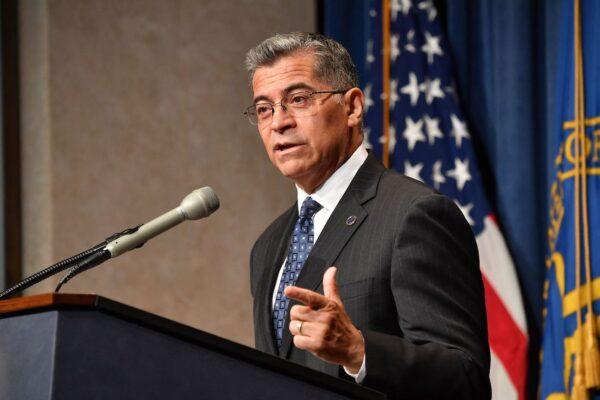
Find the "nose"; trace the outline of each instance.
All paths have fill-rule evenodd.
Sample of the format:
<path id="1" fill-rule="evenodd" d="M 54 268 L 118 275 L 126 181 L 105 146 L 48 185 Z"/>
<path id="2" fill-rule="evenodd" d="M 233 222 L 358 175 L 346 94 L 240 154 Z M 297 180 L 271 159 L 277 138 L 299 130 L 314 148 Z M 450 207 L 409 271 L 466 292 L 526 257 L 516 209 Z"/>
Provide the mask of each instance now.
<path id="1" fill-rule="evenodd" d="M 283 133 L 287 129 L 295 125 L 295 121 L 291 114 L 286 107 L 282 104 L 275 104 L 273 107 L 273 111 L 271 123 L 271 129 L 280 133 Z M 281 107 L 278 111 L 277 106 Z"/>

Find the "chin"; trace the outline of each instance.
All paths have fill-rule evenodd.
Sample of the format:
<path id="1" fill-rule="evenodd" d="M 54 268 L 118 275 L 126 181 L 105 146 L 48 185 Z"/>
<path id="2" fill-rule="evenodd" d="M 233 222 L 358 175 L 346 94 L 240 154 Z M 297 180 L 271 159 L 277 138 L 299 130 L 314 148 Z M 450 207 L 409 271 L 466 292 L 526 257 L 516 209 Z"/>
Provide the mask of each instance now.
<path id="1" fill-rule="evenodd" d="M 279 171 L 286 177 L 295 180 L 299 179 L 304 176 L 306 175 L 306 171 L 302 169 L 286 169 L 284 168 Z"/>
<path id="2" fill-rule="evenodd" d="M 288 162 L 282 163 L 277 165 L 277 166 L 282 175 L 294 180 L 298 179 L 307 174 L 309 170 L 305 165 L 300 165 L 296 163 Z"/>

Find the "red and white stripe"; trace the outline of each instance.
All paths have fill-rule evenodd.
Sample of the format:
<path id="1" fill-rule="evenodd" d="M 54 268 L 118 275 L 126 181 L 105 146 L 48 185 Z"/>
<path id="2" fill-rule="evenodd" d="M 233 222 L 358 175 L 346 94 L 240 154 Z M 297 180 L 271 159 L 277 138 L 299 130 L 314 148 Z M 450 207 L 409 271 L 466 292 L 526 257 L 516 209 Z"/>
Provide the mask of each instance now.
<path id="1" fill-rule="evenodd" d="M 485 292 L 488 323 L 488 331 L 491 354 L 490 378 L 492 387 L 492 400 L 524 400 L 527 363 L 527 349 L 528 343 L 527 326 L 521 294 L 515 268 L 502 235 L 495 220 L 494 215 L 488 215 L 484 221 L 484 229 L 476 238 L 479 252 Z"/>

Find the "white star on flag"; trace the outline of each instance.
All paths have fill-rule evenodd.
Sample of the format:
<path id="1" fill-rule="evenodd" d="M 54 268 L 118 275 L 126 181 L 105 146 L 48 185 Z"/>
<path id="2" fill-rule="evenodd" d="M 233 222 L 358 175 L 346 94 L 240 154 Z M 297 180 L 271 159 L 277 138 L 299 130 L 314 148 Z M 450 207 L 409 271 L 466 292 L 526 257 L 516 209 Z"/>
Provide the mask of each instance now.
<path id="1" fill-rule="evenodd" d="M 464 138 L 469 140 L 470 136 L 466 127 L 466 123 L 462 121 L 454 114 L 452 114 L 451 117 L 452 128 L 451 135 L 455 137 L 455 144 L 459 149 L 462 145 L 462 139 Z"/>
<path id="2" fill-rule="evenodd" d="M 434 5 L 432 0 L 427 0 L 418 4 L 419 9 L 427 11 L 429 21 L 433 21 L 437 15 L 437 11 Z"/>
<path id="3" fill-rule="evenodd" d="M 369 139 L 371 131 L 371 128 L 365 127 L 363 129 L 363 145 L 368 149 L 372 149 L 373 147 Z"/>
<path id="4" fill-rule="evenodd" d="M 418 141 L 425 141 L 425 136 L 422 130 L 423 126 L 423 121 L 419 119 L 416 123 L 411 118 L 407 116 L 405 119 L 406 126 L 403 132 L 403 136 L 408 142 L 408 148 L 411 152 Z"/>
<path id="5" fill-rule="evenodd" d="M 399 101 L 399 96 L 397 91 L 398 89 L 398 81 L 397 79 L 394 79 L 390 80 L 390 108 L 392 111 L 395 107 L 396 102 Z"/>
<path id="6" fill-rule="evenodd" d="M 440 88 L 441 83 L 440 79 L 431 80 L 427 77 L 423 83 L 419 85 L 419 89 L 425 94 L 427 104 L 431 104 L 434 98 L 444 98 L 445 96 L 444 92 Z"/>
<path id="7" fill-rule="evenodd" d="M 433 165 L 432 180 L 436 189 L 439 189 L 440 185 L 441 184 L 446 182 L 446 178 L 444 176 L 441 171 L 442 164 L 442 160 L 437 160 Z"/>
<path id="8" fill-rule="evenodd" d="M 401 6 L 403 15 L 408 15 L 409 11 L 412 6 L 411 0 L 401 0 Z"/>
<path id="9" fill-rule="evenodd" d="M 415 73 L 411 72 L 409 75 L 409 83 L 401 88 L 401 93 L 410 96 L 410 101 L 412 106 L 416 105 L 420 94 L 418 81 Z"/>
<path id="10" fill-rule="evenodd" d="M 455 165 L 454 169 L 447 171 L 446 175 L 455 179 L 457 186 L 458 190 L 462 190 L 464 187 L 467 181 L 471 180 L 472 177 L 469 171 L 469 160 L 465 158 L 465 161 L 461 161 L 458 157 L 454 159 Z"/>
<path id="11" fill-rule="evenodd" d="M 364 89 L 365 102 L 364 107 L 364 113 L 366 114 L 368 111 L 370 107 L 374 105 L 374 102 L 371 95 L 372 88 L 372 84 L 367 84 Z"/>
<path id="12" fill-rule="evenodd" d="M 370 9 L 369 12 L 369 16 L 373 18 L 377 16 L 377 11 L 374 9 Z"/>
<path id="13" fill-rule="evenodd" d="M 390 3 L 390 8 L 392 21 L 396 22 L 397 18 L 398 12 L 402 12 L 405 16 L 408 15 L 409 9 L 410 9 L 412 5 L 410 0 L 391 0 Z"/>
<path id="14" fill-rule="evenodd" d="M 471 211 L 473 207 L 473 203 L 470 203 L 464 206 L 462 205 L 457 201 L 455 201 L 455 203 L 458 207 L 464 216 L 466 220 L 471 226 L 475 226 L 475 222 L 470 215 L 470 211 Z"/>
<path id="15" fill-rule="evenodd" d="M 390 51 L 390 55 L 392 62 L 395 62 L 397 58 L 400 54 L 399 41 L 399 36 L 400 35 L 396 34 L 395 35 L 391 35 L 390 40 L 390 47 L 391 47 Z"/>
<path id="16" fill-rule="evenodd" d="M 397 142 L 396 135 L 395 127 L 391 124 L 389 127 L 389 133 L 388 152 L 389 154 L 393 154 L 395 149 L 395 146 Z M 386 140 L 386 139 L 385 135 L 382 135 L 379 139 L 380 144 L 385 144 Z"/>
<path id="17" fill-rule="evenodd" d="M 423 167 L 423 163 L 419 163 L 413 166 L 409 161 L 405 161 L 404 164 L 404 175 L 405 175 L 423 182 L 422 178 L 420 177 L 420 173 Z"/>
<path id="18" fill-rule="evenodd" d="M 442 139 L 444 137 L 442 132 L 439 127 L 439 118 L 432 118 L 425 114 L 424 116 L 424 120 L 428 137 L 429 143 L 431 145 L 435 144 L 435 139 L 438 138 Z"/>
<path id="19" fill-rule="evenodd" d="M 401 11 L 401 6 L 399 0 L 391 0 L 390 3 L 391 20 L 395 22 L 397 19 L 398 12 Z"/>
<path id="20" fill-rule="evenodd" d="M 368 40 L 367 45 L 367 51 L 366 60 L 368 65 L 369 65 L 375 61 L 375 58 L 373 52 L 373 40 Z"/>
<path id="21" fill-rule="evenodd" d="M 409 30 L 406 36 L 407 40 L 407 45 L 406 43 L 405 48 L 408 52 L 412 53 L 415 53 L 416 51 L 416 47 L 414 44 L 413 39 L 414 41 L 415 32 L 412 28 L 411 30 Z"/>
<path id="22" fill-rule="evenodd" d="M 441 48 L 439 43 L 441 38 L 440 36 L 436 37 L 429 34 L 426 30 L 424 33 L 426 43 L 422 46 L 421 50 L 428 55 L 427 56 L 428 64 L 432 64 L 434 59 L 435 55 L 441 56 L 444 54 Z"/>

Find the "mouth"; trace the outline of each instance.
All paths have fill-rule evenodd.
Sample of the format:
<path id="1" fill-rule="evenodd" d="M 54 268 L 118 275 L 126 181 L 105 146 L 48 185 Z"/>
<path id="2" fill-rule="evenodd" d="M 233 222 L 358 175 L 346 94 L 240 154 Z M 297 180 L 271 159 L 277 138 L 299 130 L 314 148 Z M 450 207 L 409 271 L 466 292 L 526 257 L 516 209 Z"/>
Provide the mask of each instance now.
<path id="1" fill-rule="evenodd" d="M 300 143 L 279 143 L 281 144 L 276 144 L 274 147 L 275 152 L 278 153 L 284 153 L 290 151 L 291 151 L 303 145 Z"/>

